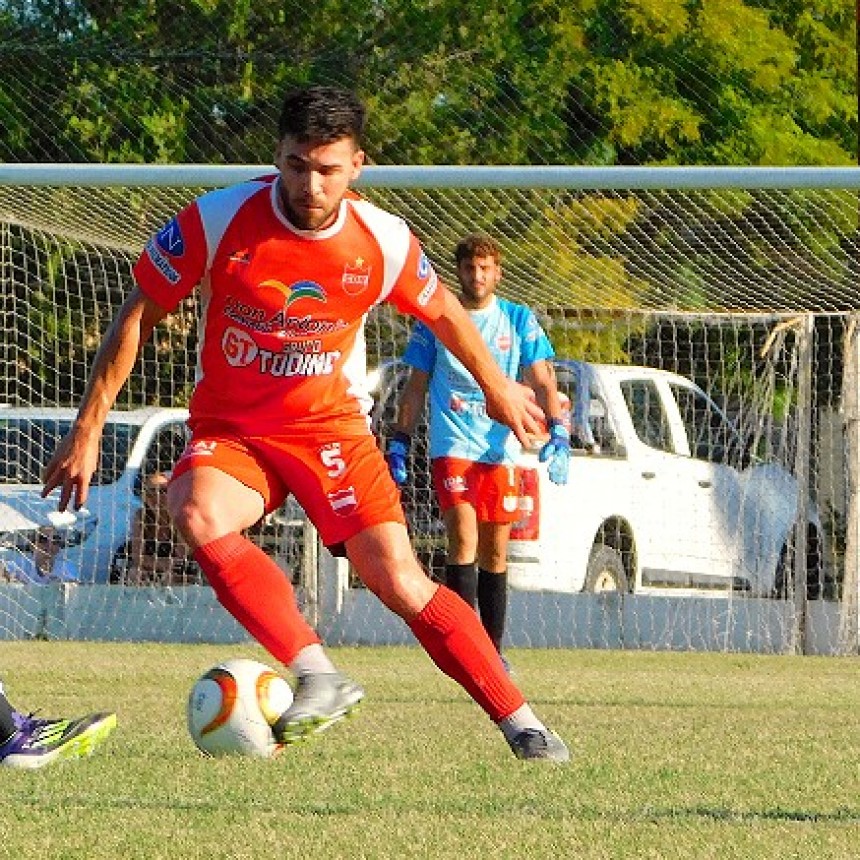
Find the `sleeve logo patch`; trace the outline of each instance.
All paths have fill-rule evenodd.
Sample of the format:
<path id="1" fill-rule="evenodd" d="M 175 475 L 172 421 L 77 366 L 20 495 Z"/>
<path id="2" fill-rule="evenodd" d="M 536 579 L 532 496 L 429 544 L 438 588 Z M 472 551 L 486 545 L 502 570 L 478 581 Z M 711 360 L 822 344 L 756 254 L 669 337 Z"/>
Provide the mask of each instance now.
<path id="1" fill-rule="evenodd" d="M 438 284 L 438 279 L 435 272 L 431 268 L 429 280 L 417 297 L 417 302 L 420 307 L 425 307 L 429 302 L 436 291 Z"/>
<path id="2" fill-rule="evenodd" d="M 154 238 L 150 238 L 145 245 L 145 253 L 155 267 L 168 282 L 172 285 L 178 284 L 181 276 L 165 257 Z"/>
<path id="3" fill-rule="evenodd" d="M 175 217 L 156 234 L 156 243 L 161 250 L 173 257 L 180 257 L 185 253 L 184 240 L 177 220 Z"/>

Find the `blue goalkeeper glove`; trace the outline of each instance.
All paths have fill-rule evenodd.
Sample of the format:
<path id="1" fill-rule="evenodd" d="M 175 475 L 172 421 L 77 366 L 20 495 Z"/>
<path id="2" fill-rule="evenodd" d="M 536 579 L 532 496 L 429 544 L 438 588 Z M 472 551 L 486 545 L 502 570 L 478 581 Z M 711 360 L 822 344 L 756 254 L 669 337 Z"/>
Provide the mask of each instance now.
<path id="1" fill-rule="evenodd" d="M 388 444 L 385 458 L 393 479 L 398 486 L 404 485 L 408 479 L 407 458 L 409 453 L 411 442 L 409 435 L 400 431 L 396 431 Z"/>
<path id="2" fill-rule="evenodd" d="M 542 448 L 539 454 L 539 459 L 541 463 L 549 461 L 548 470 L 548 476 L 553 483 L 559 485 L 565 485 L 568 480 L 571 451 L 570 446 L 570 435 L 568 430 L 558 419 L 550 420 L 550 439 Z"/>

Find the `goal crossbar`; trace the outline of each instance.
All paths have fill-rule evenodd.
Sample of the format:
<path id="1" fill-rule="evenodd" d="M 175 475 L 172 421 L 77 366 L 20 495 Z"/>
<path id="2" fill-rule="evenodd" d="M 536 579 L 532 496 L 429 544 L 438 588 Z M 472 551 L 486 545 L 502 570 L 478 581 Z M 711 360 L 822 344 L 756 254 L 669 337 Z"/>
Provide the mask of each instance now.
<path id="1" fill-rule="evenodd" d="M 476 166 L 368 165 L 355 185 L 370 188 L 480 188 L 615 189 L 642 190 L 668 188 L 677 189 L 782 189 L 817 188 L 860 189 L 860 167 L 734 166 L 677 166 L 673 167 L 627 166 L 598 167 L 576 166 Z M 149 187 L 170 185 L 200 188 L 220 187 L 272 172 L 273 165 L 131 164 L 60 164 L 21 163 L 0 165 L 0 185 L 31 186 Z"/>

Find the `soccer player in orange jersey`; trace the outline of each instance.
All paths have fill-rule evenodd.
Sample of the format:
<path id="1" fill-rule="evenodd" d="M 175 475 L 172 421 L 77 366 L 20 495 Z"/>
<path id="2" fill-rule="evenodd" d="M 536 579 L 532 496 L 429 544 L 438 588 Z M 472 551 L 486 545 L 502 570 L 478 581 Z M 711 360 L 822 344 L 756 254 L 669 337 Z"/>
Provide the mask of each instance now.
<path id="1" fill-rule="evenodd" d="M 537 717 L 506 673 L 498 654 L 471 609 L 453 592 L 432 582 L 420 566 L 410 545 L 397 489 L 369 427 L 363 328 L 367 311 L 384 301 L 419 319 L 463 362 L 486 393 L 488 412 L 526 442 L 542 415 L 529 390 L 503 375 L 459 302 L 441 282 L 404 221 L 364 200 L 349 189 L 363 167 L 364 106 L 352 93 L 327 86 L 289 91 L 282 106 L 275 157 L 276 172 L 198 197 L 149 240 L 134 270 L 136 285 L 119 311 L 97 355 L 76 422 L 46 468 L 44 495 L 60 487 L 59 508 L 85 504 L 106 414 L 134 366 L 141 345 L 157 324 L 196 288 L 202 310 L 196 386 L 190 404 L 191 443 L 174 467 L 167 497 L 171 515 L 223 606 L 274 656 L 297 676 L 294 702 L 273 727 L 278 738 L 286 744 L 328 727 L 356 707 L 364 695 L 361 687 L 335 669 L 316 634 L 298 610 L 290 582 L 277 565 L 241 533 L 293 493 L 332 552 L 345 552 L 364 584 L 405 621 L 439 668 L 461 684 L 499 727 L 519 758 L 566 761 L 568 749 Z"/>

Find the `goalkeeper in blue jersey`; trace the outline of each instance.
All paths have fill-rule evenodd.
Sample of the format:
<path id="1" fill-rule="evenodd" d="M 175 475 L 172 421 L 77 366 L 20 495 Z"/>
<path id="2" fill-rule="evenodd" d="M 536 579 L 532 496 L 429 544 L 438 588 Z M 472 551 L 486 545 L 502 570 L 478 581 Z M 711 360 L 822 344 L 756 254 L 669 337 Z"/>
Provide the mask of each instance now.
<path id="1" fill-rule="evenodd" d="M 444 348 L 427 327 L 417 322 L 402 358 L 412 369 L 400 397 L 393 431 L 385 455 L 394 480 L 402 486 L 408 479 L 407 462 L 411 438 L 419 421 L 429 389 L 429 447 L 433 484 L 447 531 L 446 583 L 472 606 L 478 609 L 482 623 L 501 655 L 507 604 L 506 554 L 511 524 L 518 519 L 518 475 L 515 467 L 521 445 L 507 427 L 487 417 L 483 392 L 460 362 Z M 570 450 L 569 431 L 565 428 L 552 362 L 553 348 L 531 309 L 495 295 L 502 276 L 500 246 L 489 236 L 474 234 L 461 239 L 455 250 L 456 271 L 460 286 L 459 297 L 505 375 L 530 385 L 547 417 L 550 437 L 540 452 L 540 460 L 548 463 L 550 480 L 563 485 L 568 477 Z"/>
<path id="2" fill-rule="evenodd" d="M 57 761 L 84 757 L 91 754 L 95 746 L 105 738 L 116 727 L 116 715 L 111 712 L 94 713 L 75 718 L 41 718 L 32 714 L 26 715 L 14 709 L 9 702 L 0 681 L 0 766 L 24 769 L 36 769 Z"/>

